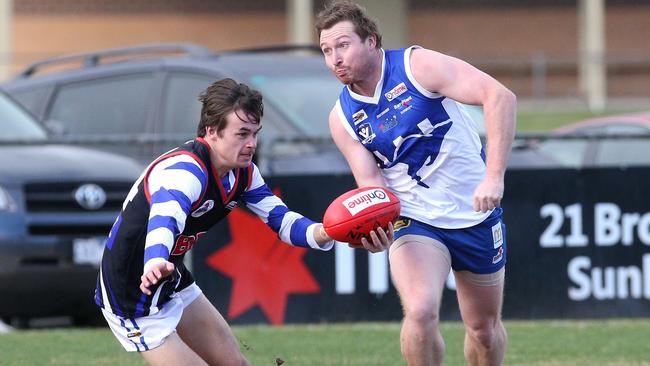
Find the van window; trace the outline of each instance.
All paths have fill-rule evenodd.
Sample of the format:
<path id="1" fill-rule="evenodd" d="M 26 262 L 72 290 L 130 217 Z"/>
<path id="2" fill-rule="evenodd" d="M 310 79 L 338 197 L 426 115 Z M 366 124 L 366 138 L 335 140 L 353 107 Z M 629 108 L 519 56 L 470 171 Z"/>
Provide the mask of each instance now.
<path id="1" fill-rule="evenodd" d="M 185 73 L 174 73 L 169 75 L 166 86 L 166 92 L 164 97 L 162 106 L 163 110 L 162 123 L 162 127 L 158 132 L 165 134 L 189 134 L 189 138 L 195 136 L 200 117 L 201 105 L 198 99 L 199 95 L 213 82 L 217 80 L 207 76 Z"/>
<path id="2" fill-rule="evenodd" d="M 0 94 L 0 140 L 24 139 L 31 140 L 45 140 L 47 136 L 45 131 L 32 116 L 11 99 L 3 94 Z"/>
<path id="3" fill-rule="evenodd" d="M 296 74 L 289 75 L 285 74 L 265 74 L 253 75 L 250 79 L 251 85 L 262 93 L 266 104 L 273 104 L 286 118 L 296 130 L 300 131 L 304 137 L 330 137 L 327 119 L 340 93 L 342 86 L 337 80 L 327 73 L 323 73 L 314 75 Z"/>
<path id="4" fill-rule="evenodd" d="M 142 133 L 147 131 L 146 123 L 149 110 L 154 76 L 150 73 L 105 78 L 63 85 L 57 92 L 48 119 L 60 122 L 64 125 L 64 134 L 70 135 L 101 134 L 119 134 Z"/>
<path id="5" fill-rule="evenodd" d="M 46 100 L 45 100 L 51 88 L 45 87 L 40 87 L 38 88 L 15 92 L 12 95 L 17 101 L 33 114 L 39 118 L 42 116 L 43 108 Z"/>

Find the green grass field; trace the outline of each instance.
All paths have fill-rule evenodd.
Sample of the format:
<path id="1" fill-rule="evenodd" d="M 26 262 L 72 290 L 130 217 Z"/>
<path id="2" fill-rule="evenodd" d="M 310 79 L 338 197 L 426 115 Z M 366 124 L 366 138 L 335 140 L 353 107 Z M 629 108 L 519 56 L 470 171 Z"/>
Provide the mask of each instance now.
<path id="1" fill-rule="evenodd" d="M 517 130 L 520 132 L 540 132 L 549 131 L 567 124 L 583 120 L 598 117 L 612 115 L 638 112 L 640 109 L 629 108 L 627 109 L 610 109 L 605 111 L 601 114 L 595 114 L 586 110 L 566 110 L 549 108 L 549 111 L 531 110 L 519 110 L 517 117 Z"/>
<path id="2" fill-rule="evenodd" d="M 587 110 L 580 110 L 578 111 L 555 111 L 551 112 L 529 111 L 519 111 L 517 117 L 517 130 L 521 132 L 539 132 L 548 131 L 565 125 L 574 122 L 595 117 L 598 117 Z M 608 114 L 616 114 L 616 112 L 609 112 Z"/>
<path id="3" fill-rule="evenodd" d="M 244 353 L 253 365 L 277 365 L 276 359 L 282 359 L 284 366 L 311 365 L 363 366 L 380 365 L 404 365 L 399 350 L 399 323 L 352 323 L 342 324 L 295 325 L 279 327 L 263 326 L 239 326 L 233 327 Z M 505 365 L 592 366 L 650 365 L 650 319 L 626 320 L 554 321 L 505 321 L 510 340 Z M 76 329 L 57 329 L 17 331 L 7 334 L 0 334 L 0 365 L 145 365 L 140 356 L 124 352 L 106 328 Z M 443 322 L 442 329 L 447 345 L 446 365 L 463 365 L 462 346 L 463 332 L 462 325 L 457 322 Z"/>

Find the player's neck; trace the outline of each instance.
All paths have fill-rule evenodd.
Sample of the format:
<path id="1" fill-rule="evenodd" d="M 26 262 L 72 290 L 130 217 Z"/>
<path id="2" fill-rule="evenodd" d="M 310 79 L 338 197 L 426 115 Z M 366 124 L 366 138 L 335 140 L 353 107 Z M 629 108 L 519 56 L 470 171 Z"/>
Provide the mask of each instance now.
<path id="1" fill-rule="evenodd" d="M 222 168 L 216 167 L 217 175 L 218 173 L 219 178 L 223 178 L 225 175 L 233 169 L 226 168 L 220 167 Z"/>
<path id="2" fill-rule="evenodd" d="M 213 148 L 210 154 L 211 156 L 211 161 L 213 170 L 218 176 L 220 178 L 224 177 L 230 171 L 234 168 L 227 166 L 226 166 L 222 163 L 220 158 Z"/>

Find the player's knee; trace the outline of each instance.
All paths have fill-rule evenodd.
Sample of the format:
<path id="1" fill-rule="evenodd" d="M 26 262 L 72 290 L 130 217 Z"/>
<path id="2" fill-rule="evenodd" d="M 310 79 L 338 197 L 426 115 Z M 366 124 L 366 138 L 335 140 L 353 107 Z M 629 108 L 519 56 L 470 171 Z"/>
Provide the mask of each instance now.
<path id="1" fill-rule="evenodd" d="M 479 345 L 483 348 L 488 350 L 494 347 L 503 336 L 503 328 L 499 322 L 486 322 L 473 326 L 467 326 L 466 331 L 468 335 L 474 342 L 474 343 Z"/>
<path id="2" fill-rule="evenodd" d="M 414 322 L 423 326 L 432 327 L 437 327 L 439 320 L 439 315 L 437 309 L 437 307 L 430 304 L 425 303 L 421 303 L 405 308 L 405 317 L 410 321 Z"/>

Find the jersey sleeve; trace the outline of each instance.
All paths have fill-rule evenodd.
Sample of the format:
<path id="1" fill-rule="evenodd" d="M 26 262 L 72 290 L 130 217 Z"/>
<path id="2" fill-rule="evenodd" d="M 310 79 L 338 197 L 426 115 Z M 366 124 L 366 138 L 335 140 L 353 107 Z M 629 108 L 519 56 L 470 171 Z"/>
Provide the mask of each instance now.
<path id="1" fill-rule="evenodd" d="M 195 159 L 186 154 L 180 154 L 165 159 L 157 163 L 150 172 L 146 182 L 150 195 L 150 211 L 148 222 L 144 256 L 144 273 L 156 263 L 168 260 L 177 235 L 184 231 L 186 219 L 194 203 L 199 200 L 207 185 L 207 174 Z"/>
<path id="2" fill-rule="evenodd" d="M 326 251 L 331 249 L 334 244 L 333 240 L 321 246 L 314 240 L 314 231 L 317 226 L 317 223 L 302 215 L 296 212 L 289 210 L 282 200 L 273 193 L 264 181 L 257 167 L 253 165 L 253 175 L 250 187 L 242 196 L 242 200 L 250 210 L 260 217 L 260 219 L 276 232 L 281 240 L 292 245 Z"/>

